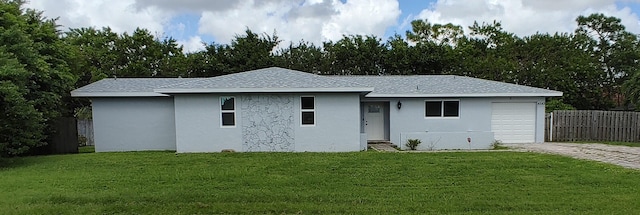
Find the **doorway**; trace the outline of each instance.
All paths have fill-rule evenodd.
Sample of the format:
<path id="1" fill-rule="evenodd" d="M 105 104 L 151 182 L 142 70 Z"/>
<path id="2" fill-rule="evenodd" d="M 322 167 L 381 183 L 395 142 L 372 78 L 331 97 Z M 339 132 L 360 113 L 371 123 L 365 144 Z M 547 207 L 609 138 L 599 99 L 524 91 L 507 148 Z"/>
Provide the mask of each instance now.
<path id="1" fill-rule="evenodd" d="M 385 125 L 386 123 L 385 118 L 388 107 L 388 103 L 382 102 L 372 102 L 370 103 L 363 103 L 364 121 L 365 132 L 367 135 L 367 140 L 371 141 L 376 140 L 381 141 L 386 140 L 385 129 Z"/>

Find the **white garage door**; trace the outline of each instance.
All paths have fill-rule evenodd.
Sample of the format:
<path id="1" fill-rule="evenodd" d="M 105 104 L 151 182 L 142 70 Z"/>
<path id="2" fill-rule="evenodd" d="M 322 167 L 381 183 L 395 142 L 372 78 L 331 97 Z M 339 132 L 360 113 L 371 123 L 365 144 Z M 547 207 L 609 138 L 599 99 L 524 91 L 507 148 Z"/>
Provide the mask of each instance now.
<path id="1" fill-rule="evenodd" d="M 536 103 L 492 103 L 492 115 L 491 128 L 494 133 L 496 140 L 500 140 L 504 143 L 528 143 L 535 142 L 535 135 Z"/>

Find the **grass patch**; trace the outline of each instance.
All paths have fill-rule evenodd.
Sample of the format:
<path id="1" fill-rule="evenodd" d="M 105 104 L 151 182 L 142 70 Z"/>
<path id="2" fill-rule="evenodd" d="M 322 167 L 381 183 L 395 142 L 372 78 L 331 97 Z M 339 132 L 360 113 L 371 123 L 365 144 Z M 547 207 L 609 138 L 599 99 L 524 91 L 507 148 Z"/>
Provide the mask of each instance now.
<path id="1" fill-rule="evenodd" d="M 597 143 L 611 145 L 629 146 L 632 147 L 640 147 L 640 142 L 619 142 L 615 141 L 599 142 L 594 141 L 588 142 L 578 141 L 580 142 L 575 142 L 573 143 L 590 144 Z"/>
<path id="2" fill-rule="evenodd" d="M 81 153 L 94 153 L 95 151 L 95 146 L 82 146 L 78 148 L 78 152 Z"/>
<path id="3" fill-rule="evenodd" d="M 350 153 L 246 153 L 176 154 L 169 152 L 138 152 L 134 153 L 94 153 L 32 157 L 23 157 L 0 160 L 0 213 L 15 214 L 209 214 L 217 213 L 284 214 L 296 213 L 347 214 L 413 214 L 418 213 L 439 214 L 640 214 L 640 172 L 607 164 L 552 155 L 512 152 L 385 153 L 370 152 Z"/>

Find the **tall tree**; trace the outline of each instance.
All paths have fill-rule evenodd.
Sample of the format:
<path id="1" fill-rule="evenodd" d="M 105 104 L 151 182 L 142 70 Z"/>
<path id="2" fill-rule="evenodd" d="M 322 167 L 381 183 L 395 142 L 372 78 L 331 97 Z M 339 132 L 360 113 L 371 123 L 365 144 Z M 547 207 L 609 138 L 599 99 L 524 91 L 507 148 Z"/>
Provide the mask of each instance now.
<path id="1" fill-rule="evenodd" d="M 412 23 L 412 30 L 406 32 L 406 39 L 414 45 L 409 46 L 409 52 L 411 52 L 411 64 L 412 66 L 410 74 L 447 74 L 454 73 L 456 67 L 458 68 L 460 61 L 455 54 L 454 50 L 455 46 L 460 40 L 465 38 L 464 33 L 461 26 L 454 25 L 450 23 L 444 25 L 435 23 L 433 24 L 425 20 L 414 20 Z M 391 52 L 395 52 L 393 49 Z"/>
<path id="2" fill-rule="evenodd" d="M 625 30 L 625 26 L 621 24 L 620 18 L 606 16 L 603 14 L 592 14 L 588 16 L 579 16 L 576 20 L 578 27 L 576 30 L 576 34 L 584 37 L 582 46 L 586 52 L 592 53 L 596 58 L 602 69 L 602 73 L 603 79 L 602 86 L 604 90 L 604 96 L 611 99 L 611 103 L 615 102 L 620 105 L 620 99 L 616 99 L 622 92 L 620 87 L 630 74 L 634 74 L 638 71 L 640 62 L 637 61 L 640 59 L 638 40 L 637 36 Z"/>
<path id="3" fill-rule="evenodd" d="M 636 73 L 631 75 L 629 79 L 623 84 L 623 89 L 626 97 L 635 109 L 636 110 L 640 110 L 640 72 L 635 71 L 637 72 Z"/>
<path id="4" fill-rule="evenodd" d="M 307 72 L 314 73 L 318 73 L 324 70 L 325 65 L 321 48 L 311 43 L 303 41 L 301 41 L 295 45 L 292 43 L 287 47 L 279 51 L 277 58 L 277 65 L 280 67 L 292 69 Z"/>
<path id="5" fill-rule="evenodd" d="M 181 65 L 176 65 L 184 56 L 182 52 L 182 47 L 179 47 L 174 39 L 168 38 L 162 40 L 156 39 L 148 30 L 137 28 L 131 35 L 124 33 L 116 42 L 116 49 L 119 54 L 117 60 L 117 69 L 113 75 L 127 77 L 175 77 L 183 73 Z"/>
<path id="6" fill-rule="evenodd" d="M 399 35 L 397 34 L 387 40 L 387 45 L 389 49 L 386 53 L 384 57 L 383 65 L 385 74 L 390 75 L 405 75 L 416 74 L 415 70 L 417 67 L 414 63 L 418 55 L 415 54 L 413 47 L 409 46 L 408 42 Z"/>
<path id="7" fill-rule="evenodd" d="M 41 12 L 22 8 L 24 1 L 18 1 L 0 0 L 0 7 L 0 35 L 0 59 L 3 68 L 0 72 L 0 99 L 4 114 L 0 115 L 0 134 L 0 155 L 7 156 L 16 155 L 46 143 L 45 138 L 54 132 L 53 122 L 58 116 L 71 114 L 63 100 L 69 98 L 69 92 L 72 88 L 75 78 L 70 72 L 66 62 L 67 54 L 67 47 L 60 39 L 60 35 L 56 28 L 55 20 L 47 19 L 43 17 Z"/>
<path id="8" fill-rule="evenodd" d="M 244 35 L 236 35 L 229 46 L 216 50 L 222 53 L 224 57 L 222 59 L 225 64 L 229 66 L 232 73 L 246 71 L 268 67 L 275 66 L 275 59 L 274 50 L 281 41 L 280 41 L 275 32 L 271 35 L 265 34 L 259 35 L 247 29 Z"/>
<path id="9" fill-rule="evenodd" d="M 512 33 L 507 32 L 502 29 L 501 22 L 495 22 L 491 23 L 485 23 L 479 24 L 476 22 L 469 28 L 472 37 L 464 37 L 460 39 L 456 45 L 456 49 L 454 53 L 457 55 L 456 59 L 461 59 L 459 66 L 451 73 L 465 75 L 492 80 L 514 83 L 518 83 L 518 79 L 517 68 L 518 68 L 516 52 L 519 46 L 523 46 L 523 40 Z"/>
<path id="10" fill-rule="evenodd" d="M 464 37 L 464 32 L 462 26 L 454 25 L 450 23 L 444 25 L 435 23 L 433 24 L 425 20 L 415 20 L 411 22 L 412 30 L 406 32 L 407 40 L 418 43 L 434 43 L 438 45 L 444 45 L 446 44 L 451 45 L 457 43 L 458 40 Z"/>
<path id="11" fill-rule="evenodd" d="M 118 68 L 117 61 L 119 53 L 116 50 L 116 44 L 119 39 L 119 35 L 107 27 L 100 30 L 93 28 L 83 28 L 71 29 L 64 34 L 63 41 L 68 44 L 70 48 L 70 52 L 68 60 L 72 72 L 76 74 L 79 78 L 76 83 L 76 87 L 81 87 L 91 83 L 115 74 Z"/>
<path id="12" fill-rule="evenodd" d="M 600 109 L 606 107 L 606 101 L 602 96 L 602 90 L 600 86 L 601 80 L 599 68 L 598 64 L 593 63 L 593 59 L 590 54 L 579 49 L 580 38 L 569 34 L 556 34 L 552 35 L 546 34 L 536 34 L 524 38 L 524 43 L 517 52 L 518 78 L 518 83 L 525 85 L 557 90 L 564 92 L 563 101 L 579 109 Z"/>
<path id="13" fill-rule="evenodd" d="M 228 54 L 229 47 L 225 45 L 219 45 L 213 43 L 205 46 L 205 50 L 193 53 L 187 54 L 186 64 L 187 68 L 187 73 L 186 77 L 212 77 L 231 73 L 232 71 L 231 66 L 228 59 Z"/>
<path id="14" fill-rule="evenodd" d="M 352 35 L 350 36 L 343 36 L 343 38 L 334 43 L 332 42 L 325 42 L 323 46 L 325 53 L 326 62 L 329 64 L 327 68 L 328 70 L 323 72 L 323 74 L 345 75 L 379 75 L 384 74 L 382 61 L 384 60 L 385 53 L 387 49 L 385 44 L 378 38 L 374 36 L 368 36 Z"/>

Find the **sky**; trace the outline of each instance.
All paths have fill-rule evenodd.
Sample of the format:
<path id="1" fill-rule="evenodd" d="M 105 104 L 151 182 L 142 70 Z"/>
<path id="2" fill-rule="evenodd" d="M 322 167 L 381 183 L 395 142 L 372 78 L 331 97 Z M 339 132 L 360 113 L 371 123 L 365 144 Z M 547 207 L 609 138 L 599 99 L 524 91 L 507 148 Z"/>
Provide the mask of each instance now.
<path id="1" fill-rule="evenodd" d="M 100 28 L 108 26 L 114 31 L 121 33 L 134 31 L 138 27 L 147 29 L 160 38 L 171 37 L 177 40 L 187 53 L 204 49 L 203 43 L 229 44 L 235 35 L 242 35 L 247 28 L 257 33 L 265 32 L 270 35 L 275 32 L 284 45 L 303 41 L 319 44 L 324 41 L 337 41 L 344 35 L 374 35 L 384 40 L 395 34 L 404 35 L 406 31 L 411 29 L 410 22 L 417 19 L 425 19 L 432 23 L 451 23 L 463 26 L 466 30 L 474 21 L 491 23 L 496 20 L 501 22 L 504 30 L 523 36 L 539 33 L 572 32 L 576 29 L 575 19 L 580 15 L 599 13 L 620 18 L 630 32 L 640 35 L 640 0 L 29 0 L 26 7 L 44 11 L 44 15 L 50 18 L 59 18 L 58 23 L 65 30 L 69 28 L 92 27 Z"/>

